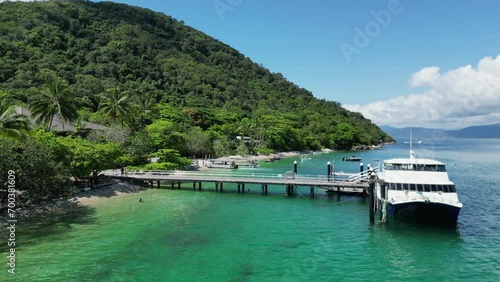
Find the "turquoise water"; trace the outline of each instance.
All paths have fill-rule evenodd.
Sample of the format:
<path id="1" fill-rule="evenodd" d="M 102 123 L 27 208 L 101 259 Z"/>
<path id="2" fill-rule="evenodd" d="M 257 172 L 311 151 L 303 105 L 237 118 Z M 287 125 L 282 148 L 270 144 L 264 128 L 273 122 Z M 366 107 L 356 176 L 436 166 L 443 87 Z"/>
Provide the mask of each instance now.
<path id="1" fill-rule="evenodd" d="M 215 193 L 212 185 L 202 192 L 193 192 L 189 185 L 183 190 L 156 189 L 106 199 L 69 214 L 20 222 L 16 234 L 18 245 L 16 249 L 16 276 L 8 275 L 5 227 L 1 232 L 1 281 L 360 281 L 497 281 L 500 276 L 500 214 L 499 177 L 500 140 L 446 139 L 415 146 L 417 155 L 436 158 L 447 163 L 451 179 L 456 183 L 460 199 L 464 204 L 456 229 L 425 226 L 394 220 L 385 225 L 369 223 L 367 201 L 363 198 L 347 196 L 329 197 L 320 193 L 313 199 L 308 198 L 309 188 L 303 186 L 295 197 L 284 197 L 284 187 L 270 187 L 270 196 L 259 195 L 260 187 L 247 186 L 250 191 L 244 195 L 235 193 L 236 188 L 226 185 L 224 194 Z M 349 151 L 327 154 L 318 154 L 298 164 L 299 174 L 325 174 L 327 161 L 334 163 L 337 171 L 359 171 L 359 163 L 342 162 L 341 158 L 350 155 Z M 407 155 L 407 145 L 388 145 L 379 151 L 355 152 L 366 163 L 377 164 L 376 160 Z M 263 163 L 259 169 L 243 169 L 238 172 L 282 173 L 293 168 L 293 161 L 299 158 L 291 158 L 274 163 Z M 139 203 L 138 198 L 143 198 L 145 202 Z"/>

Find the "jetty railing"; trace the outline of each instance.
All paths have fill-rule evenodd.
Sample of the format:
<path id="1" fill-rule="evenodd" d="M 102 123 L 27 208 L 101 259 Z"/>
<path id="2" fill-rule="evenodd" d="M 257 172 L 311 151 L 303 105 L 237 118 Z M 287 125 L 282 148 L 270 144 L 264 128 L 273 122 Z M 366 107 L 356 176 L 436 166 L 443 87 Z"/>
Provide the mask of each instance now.
<path id="1" fill-rule="evenodd" d="M 146 179 L 162 179 L 169 180 L 186 179 L 204 181 L 228 181 L 233 182 L 238 181 L 250 181 L 254 180 L 279 182 L 296 181 L 305 182 L 310 181 L 316 183 L 320 182 L 327 183 L 335 182 L 352 183 L 352 184 L 366 182 L 369 180 L 369 174 L 367 170 L 359 173 L 352 173 L 336 172 L 329 176 L 327 175 L 312 175 L 294 174 L 293 172 L 279 173 L 238 173 L 216 172 L 207 172 L 207 173 L 196 171 L 170 171 L 148 170 L 135 170 L 126 172 L 124 174 L 114 171 L 106 171 L 102 173 L 109 176 L 114 176 L 127 178 Z"/>
<path id="2" fill-rule="evenodd" d="M 283 173 L 279 174 L 273 173 L 231 173 L 215 172 L 205 173 L 201 172 L 177 171 L 166 171 L 144 170 L 137 171 L 130 171 L 126 172 L 123 176 L 133 176 L 137 178 L 149 178 L 153 176 L 168 176 L 172 179 L 178 177 L 180 178 L 184 176 L 194 177 L 202 179 L 207 178 L 219 178 L 231 180 L 232 179 L 254 179 L 277 180 L 307 180 L 324 181 L 326 182 L 330 180 L 327 175 L 311 175 L 291 174 Z M 115 173 L 114 175 L 120 175 Z"/>

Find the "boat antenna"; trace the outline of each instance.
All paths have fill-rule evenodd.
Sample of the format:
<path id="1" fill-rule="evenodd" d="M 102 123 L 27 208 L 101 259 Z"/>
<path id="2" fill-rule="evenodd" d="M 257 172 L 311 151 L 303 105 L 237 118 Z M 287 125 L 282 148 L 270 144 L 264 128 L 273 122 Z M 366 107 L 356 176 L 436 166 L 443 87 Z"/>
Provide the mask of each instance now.
<path id="1" fill-rule="evenodd" d="M 415 154 L 413 150 L 412 141 L 412 127 L 410 127 L 410 159 L 414 159 L 415 158 Z"/>

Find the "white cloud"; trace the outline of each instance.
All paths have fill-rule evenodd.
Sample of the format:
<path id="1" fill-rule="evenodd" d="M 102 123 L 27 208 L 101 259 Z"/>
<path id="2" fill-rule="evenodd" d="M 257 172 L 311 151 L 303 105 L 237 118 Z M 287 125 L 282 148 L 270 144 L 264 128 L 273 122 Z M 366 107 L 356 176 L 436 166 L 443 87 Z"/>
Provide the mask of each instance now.
<path id="1" fill-rule="evenodd" d="M 411 75 L 410 79 L 409 84 L 414 87 L 423 86 L 428 86 L 432 84 L 435 80 L 439 78 L 439 67 L 427 67 Z"/>
<path id="2" fill-rule="evenodd" d="M 367 105 L 346 105 L 345 107 L 352 111 L 360 112 L 367 118 L 380 125 L 405 126 L 419 126 L 439 128 L 461 128 L 473 125 L 499 123 L 500 119 L 500 55 L 495 58 L 489 57 L 482 58 L 476 67 L 468 65 L 441 74 L 439 67 L 427 67 L 411 75 L 409 81 L 409 85 L 415 87 L 426 87 L 427 89 L 422 93 L 400 96 L 384 101 L 375 102 Z"/>

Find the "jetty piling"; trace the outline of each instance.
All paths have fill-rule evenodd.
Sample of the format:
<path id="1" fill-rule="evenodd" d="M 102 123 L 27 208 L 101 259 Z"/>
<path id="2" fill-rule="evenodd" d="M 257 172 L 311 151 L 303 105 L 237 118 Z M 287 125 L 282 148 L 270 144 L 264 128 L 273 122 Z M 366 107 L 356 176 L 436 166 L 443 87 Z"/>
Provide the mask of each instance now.
<path id="1" fill-rule="evenodd" d="M 331 181 L 331 164 L 330 160 L 327 164 L 327 177 L 328 181 Z"/>
<path id="2" fill-rule="evenodd" d="M 375 199 L 374 195 L 375 181 L 371 180 L 373 181 L 370 181 L 368 189 L 369 199 L 369 217 L 370 223 L 374 223 L 374 220 L 375 216 L 374 217 L 375 210 L 374 212 L 375 204 Z"/>
<path id="3" fill-rule="evenodd" d="M 379 203 L 381 204 L 380 209 L 383 212 L 380 212 L 380 218 L 381 222 L 384 222 L 386 218 L 385 210 L 385 206 L 386 196 L 388 193 L 387 189 L 387 185 L 380 185 L 381 189 L 380 190 L 381 200 Z"/>

